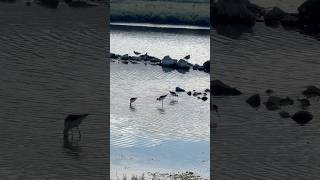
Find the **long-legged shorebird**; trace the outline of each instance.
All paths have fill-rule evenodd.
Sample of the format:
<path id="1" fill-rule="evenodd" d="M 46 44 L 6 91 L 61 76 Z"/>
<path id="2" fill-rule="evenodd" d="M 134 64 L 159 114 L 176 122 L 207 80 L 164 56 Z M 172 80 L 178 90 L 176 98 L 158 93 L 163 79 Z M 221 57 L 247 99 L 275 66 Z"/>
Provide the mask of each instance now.
<path id="1" fill-rule="evenodd" d="M 130 98 L 130 107 L 132 107 L 132 103 L 136 101 L 137 99 L 137 97 L 132 97 L 134 98 Z"/>
<path id="2" fill-rule="evenodd" d="M 167 96 L 168 94 L 164 95 L 163 95 L 158 98 L 157 97 L 157 101 L 162 101 L 162 109 L 163 107 L 163 101 Z"/>
<path id="3" fill-rule="evenodd" d="M 64 121 L 64 130 L 63 132 L 65 137 L 68 137 L 69 131 L 70 129 L 72 133 L 72 137 L 73 137 L 73 133 L 72 129 L 75 128 L 77 128 L 79 134 L 79 138 L 81 138 L 81 133 L 79 127 L 79 126 L 82 122 L 82 120 L 86 118 L 89 114 L 81 114 L 77 115 L 73 114 L 72 115 L 68 115 Z"/>

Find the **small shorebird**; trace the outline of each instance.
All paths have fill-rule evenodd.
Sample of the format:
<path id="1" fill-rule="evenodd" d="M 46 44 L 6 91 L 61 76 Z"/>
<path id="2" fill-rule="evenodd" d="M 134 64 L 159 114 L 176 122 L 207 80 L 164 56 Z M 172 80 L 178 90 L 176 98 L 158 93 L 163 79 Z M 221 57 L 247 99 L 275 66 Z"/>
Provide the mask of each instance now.
<path id="1" fill-rule="evenodd" d="M 176 92 L 170 91 L 169 91 L 172 96 L 174 97 L 178 97 L 178 94 Z"/>
<path id="2" fill-rule="evenodd" d="M 190 59 L 190 55 L 188 55 L 183 58 L 187 60 Z"/>
<path id="3" fill-rule="evenodd" d="M 134 98 L 130 98 L 130 107 L 132 107 L 132 103 L 136 101 L 137 99 L 137 97 L 132 97 Z"/>
<path id="4" fill-rule="evenodd" d="M 163 95 L 158 98 L 157 97 L 157 101 L 162 101 L 162 109 L 163 107 L 163 101 L 166 97 L 168 94 L 164 95 Z"/>
<path id="5" fill-rule="evenodd" d="M 79 138 L 81 138 L 81 133 L 79 127 L 79 126 L 82 122 L 82 120 L 86 118 L 89 114 L 80 114 L 78 115 L 73 114 L 69 115 L 65 118 L 64 123 L 64 130 L 63 132 L 65 137 L 68 137 L 68 133 L 70 129 L 72 133 L 72 137 L 73 137 L 73 133 L 72 129 L 75 128 L 77 128 L 79 134 Z"/>
<path id="6" fill-rule="evenodd" d="M 134 52 L 135 55 L 140 55 L 142 53 L 135 51 Z"/>

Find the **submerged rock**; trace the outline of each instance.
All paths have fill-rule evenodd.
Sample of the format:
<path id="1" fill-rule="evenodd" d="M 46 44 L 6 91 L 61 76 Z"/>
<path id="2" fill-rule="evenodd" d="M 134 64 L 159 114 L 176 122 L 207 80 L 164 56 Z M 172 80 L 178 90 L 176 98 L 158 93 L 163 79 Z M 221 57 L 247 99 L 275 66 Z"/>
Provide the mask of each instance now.
<path id="1" fill-rule="evenodd" d="M 310 112 L 306 111 L 299 111 L 295 113 L 292 117 L 293 120 L 302 125 L 307 123 L 313 119 L 313 115 Z"/>
<path id="2" fill-rule="evenodd" d="M 254 94 L 256 95 L 253 95 L 246 100 L 246 101 L 251 107 L 255 108 L 259 107 L 261 103 L 261 99 L 259 94 Z"/>
<path id="3" fill-rule="evenodd" d="M 225 84 L 219 80 L 213 80 L 210 85 L 211 93 L 215 96 L 235 96 L 243 94 L 238 90 L 235 88 L 229 86 Z"/>
<path id="4" fill-rule="evenodd" d="M 302 108 L 303 108 L 307 107 L 311 105 L 309 100 L 307 99 L 298 99 L 298 101 L 299 101 Z"/>
<path id="5" fill-rule="evenodd" d="M 285 111 L 280 111 L 282 112 L 279 112 L 280 117 L 285 118 L 290 118 L 291 117 L 289 113 Z"/>
<path id="6" fill-rule="evenodd" d="M 287 27 L 285 26 L 291 27 L 295 27 L 299 26 L 300 22 L 299 18 L 296 16 L 288 14 L 289 15 L 285 15 L 280 21 L 282 25 L 282 26 Z"/>
<path id="7" fill-rule="evenodd" d="M 187 93 L 190 97 L 192 93 L 191 92 L 191 91 L 187 92 Z"/>

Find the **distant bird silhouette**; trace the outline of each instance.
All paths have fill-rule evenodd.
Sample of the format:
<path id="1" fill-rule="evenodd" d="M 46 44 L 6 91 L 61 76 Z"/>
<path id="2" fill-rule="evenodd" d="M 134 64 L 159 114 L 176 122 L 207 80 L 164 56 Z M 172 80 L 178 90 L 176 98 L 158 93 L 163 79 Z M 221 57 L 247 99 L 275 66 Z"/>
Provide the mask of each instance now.
<path id="1" fill-rule="evenodd" d="M 190 55 L 188 55 L 183 58 L 187 60 L 190 59 Z"/>
<path id="2" fill-rule="evenodd" d="M 158 98 L 157 97 L 157 101 L 162 101 L 162 109 L 163 107 L 163 101 L 167 96 L 168 94 L 164 95 L 163 95 Z"/>
<path id="3" fill-rule="evenodd" d="M 135 51 L 134 52 L 135 55 L 140 55 L 142 53 Z"/>
<path id="4" fill-rule="evenodd" d="M 135 98 L 130 98 L 130 107 L 132 107 L 132 103 L 136 101 L 137 99 L 137 97 L 133 97 Z"/>
<path id="5" fill-rule="evenodd" d="M 176 92 L 170 91 L 169 91 L 172 96 L 174 97 L 178 97 L 178 94 Z"/>
<path id="6" fill-rule="evenodd" d="M 212 110 L 216 112 L 219 117 L 220 115 L 219 116 L 218 106 L 214 104 L 212 106 Z"/>
<path id="7" fill-rule="evenodd" d="M 77 128 L 79 134 L 79 138 L 81 138 L 81 133 L 79 127 L 79 126 L 82 122 L 82 120 L 86 118 L 89 114 L 80 114 L 78 115 L 73 114 L 69 115 L 65 118 L 64 123 L 64 130 L 63 132 L 65 137 L 68 137 L 69 133 L 68 133 L 70 129 L 72 133 L 72 137 L 73 137 L 73 133 L 72 129 L 75 128 Z"/>

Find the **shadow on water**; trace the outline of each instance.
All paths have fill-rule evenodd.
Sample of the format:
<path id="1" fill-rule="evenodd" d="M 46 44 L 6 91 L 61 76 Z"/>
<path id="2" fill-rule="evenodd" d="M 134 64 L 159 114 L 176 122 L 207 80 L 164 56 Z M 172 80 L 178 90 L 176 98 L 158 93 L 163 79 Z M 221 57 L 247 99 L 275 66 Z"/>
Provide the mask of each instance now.
<path id="1" fill-rule="evenodd" d="M 165 114 L 165 109 L 161 107 L 162 108 L 157 108 L 157 110 L 158 110 L 160 114 Z"/>
<path id="2" fill-rule="evenodd" d="M 132 106 L 129 107 L 129 108 L 131 112 L 135 112 L 136 110 L 136 108 Z"/>
<path id="3" fill-rule="evenodd" d="M 37 4 L 39 4 L 41 6 L 46 7 L 52 9 L 57 9 L 59 5 L 60 1 L 61 0 L 39 0 Z"/>
<path id="4" fill-rule="evenodd" d="M 174 68 L 161 66 L 162 70 L 164 73 L 168 73 L 171 72 L 176 71 L 180 73 L 185 74 L 190 71 L 186 69 L 176 69 Z"/>
<path id="5" fill-rule="evenodd" d="M 253 31 L 252 26 L 237 24 L 219 24 L 214 27 L 216 30 L 217 34 L 228 37 L 233 39 L 237 39 L 240 38 L 241 35 L 245 33 L 252 33 Z"/>
<path id="6" fill-rule="evenodd" d="M 67 154 L 74 156 L 80 156 L 80 154 L 82 151 L 81 146 L 80 148 L 79 143 L 81 139 L 76 139 L 75 141 L 72 137 L 71 141 L 70 138 L 67 136 L 63 136 L 63 147 L 68 150 L 69 150 L 71 151 L 66 151 Z"/>
<path id="7" fill-rule="evenodd" d="M 174 105 L 178 103 L 178 100 L 173 100 L 175 99 L 171 100 L 169 104 L 172 105 Z"/>

